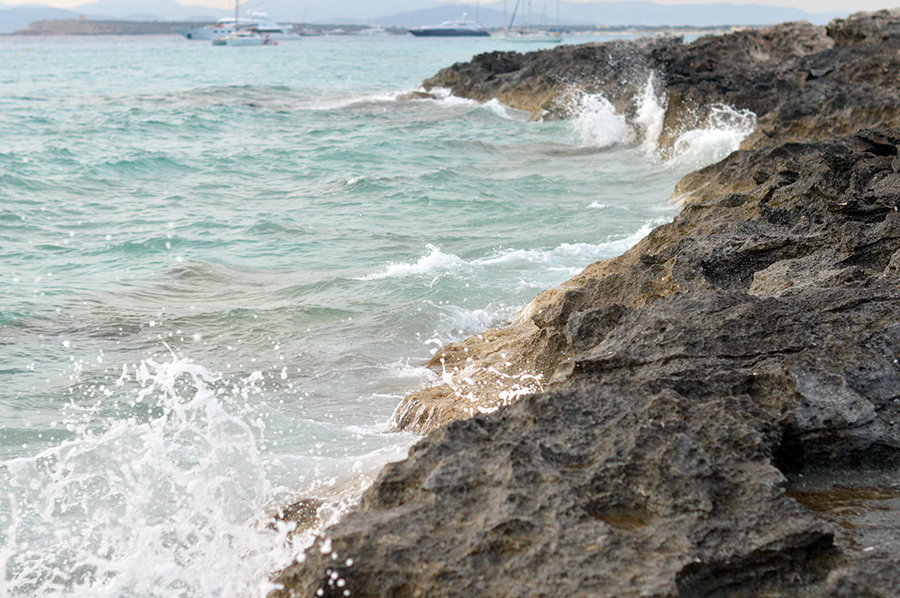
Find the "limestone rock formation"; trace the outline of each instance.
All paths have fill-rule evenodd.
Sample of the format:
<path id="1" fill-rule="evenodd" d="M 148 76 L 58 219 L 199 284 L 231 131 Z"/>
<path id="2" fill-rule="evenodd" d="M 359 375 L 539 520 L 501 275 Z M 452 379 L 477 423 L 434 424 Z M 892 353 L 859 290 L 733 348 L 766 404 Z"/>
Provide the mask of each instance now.
<path id="1" fill-rule="evenodd" d="M 442 384 L 409 397 L 397 412 L 397 426 L 430 433 L 411 449 L 408 459 L 388 465 L 364 494 L 358 510 L 325 532 L 299 561 L 277 576 L 278 596 L 380 597 L 567 596 L 686 598 L 897 596 L 900 579 L 900 128 L 869 129 L 826 140 L 857 122 L 884 126 L 900 118 L 898 15 L 886 11 L 833 22 L 827 29 L 795 24 L 686 45 L 671 39 L 552 50 L 540 55 L 485 55 L 439 75 L 461 95 L 467 86 L 501 99 L 532 98 L 539 110 L 552 110 L 560 81 L 601 71 L 618 85 L 650 80 L 630 75 L 652 67 L 668 98 L 670 113 L 710 99 L 760 111 L 760 128 L 750 146 L 682 180 L 675 191 L 686 198 L 682 212 L 620 257 L 594 264 L 563 285 L 544 292 L 510 325 L 443 348 L 431 364 L 442 376 Z M 727 75 L 723 62 L 736 64 L 742 75 Z"/>

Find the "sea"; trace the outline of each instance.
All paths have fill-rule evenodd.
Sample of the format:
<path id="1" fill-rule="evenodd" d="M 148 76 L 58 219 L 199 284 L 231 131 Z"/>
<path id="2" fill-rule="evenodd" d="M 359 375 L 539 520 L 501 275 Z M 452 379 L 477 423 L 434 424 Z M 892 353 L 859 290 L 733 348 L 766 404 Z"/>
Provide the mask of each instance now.
<path id="1" fill-rule="evenodd" d="M 629 121 L 602 96 L 572 93 L 572 119 L 546 123 L 496 101 L 477 103 L 438 89 L 430 98 L 414 92 L 438 70 L 486 51 L 540 49 L 495 38 L 426 39 L 409 36 L 323 36 L 259 47 L 222 47 L 174 36 L 0 37 L 0 595 L 13 597 L 258 598 L 272 590 L 272 574 L 301 555 L 316 533 L 349 511 L 386 462 L 403 459 L 418 436 L 392 430 L 391 417 L 403 397 L 438 380 L 424 365 L 439 347 L 505 323 L 542 291 L 563 282 L 592 262 L 619 255 L 679 211 L 671 193 L 682 175 L 728 156 L 753 128 L 755 117 L 721 105 L 707 127 L 681 132 L 674 156 L 657 147 L 666 98 L 653 93 L 652 81 L 635 100 L 637 116 Z M 318 507 L 311 528 L 272 520 L 272 513 L 300 499 Z"/>

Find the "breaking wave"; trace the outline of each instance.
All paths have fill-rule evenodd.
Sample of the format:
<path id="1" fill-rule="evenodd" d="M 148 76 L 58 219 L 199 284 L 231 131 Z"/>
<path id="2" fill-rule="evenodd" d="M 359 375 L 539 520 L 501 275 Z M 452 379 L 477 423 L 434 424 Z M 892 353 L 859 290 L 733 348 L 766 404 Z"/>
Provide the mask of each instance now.
<path id="1" fill-rule="evenodd" d="M 739 147 L 741 142 L 752 133 L 756 125 L 756 116 L 750 110 L 739 110 L 723 104 L 701 107 L 706 116 L 695 118 L 697 123 L 676 136 L 670 151 L 662 146 L 665 133 L 665 119 L 667 107 L 667 94 L 658 90 L 652 74 L 633 101 L 629 116 L 618 109 L 601 93 L 572 92 L 570 103 L 570 127 L 574 137 L 586 146 L 603 148 L 615 145 L 633 145 L 648 156 L 667 155 L 670 162 L 687 169 L 697 169 L 720 160 Z"/>

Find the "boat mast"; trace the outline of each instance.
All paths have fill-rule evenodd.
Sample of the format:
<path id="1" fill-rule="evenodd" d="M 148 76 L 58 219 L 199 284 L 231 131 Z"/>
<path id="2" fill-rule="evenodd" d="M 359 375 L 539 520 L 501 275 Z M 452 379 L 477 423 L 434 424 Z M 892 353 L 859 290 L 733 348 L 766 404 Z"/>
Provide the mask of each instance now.
<path id="1" fill-rule="evenodd" d="M 520 0 L 516 0 L 516 2 L 509 25 L 508 29 L 512 29 L 513 27 L 514 22 L 519 3 Z"/>

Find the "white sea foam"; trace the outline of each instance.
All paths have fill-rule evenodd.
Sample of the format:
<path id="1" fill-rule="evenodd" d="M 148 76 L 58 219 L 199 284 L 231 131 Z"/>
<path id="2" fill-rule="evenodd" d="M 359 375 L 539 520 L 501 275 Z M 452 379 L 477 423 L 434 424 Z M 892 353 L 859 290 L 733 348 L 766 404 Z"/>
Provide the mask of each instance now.
<path id="1" fill-rule="evenodd" d="M 595 243 L 563 243 L 550 249 L 506 249 L 478 258 L 466 260 L 456 255 L 442 252 L 440 248 L 431 244 L 425 245 L 428 252 L 413 263 L 391 263 L 375 272 L 357 279 L 367 281 L 395 278 L 414 277 L 425 278 L 431 286 L 443 276 L 475 277 L 488 274 L 492 269 L 501 268 L 505 271 L 515 269 L 532 270 L 539 266 L 538 270 L 544 272 L 557 270 L 575 273 L 592 261 L 616 256 L 628 249 L 649 233 L 653 228 L 670 220 L 673 215 L 667 210 L 665 214 L 644 224 L 633 233 Z"/>
<path id="2" fill-rule="evenodd" d="M 427 345 L 434 345 L 432 352 L 433 355 L 440 346 L 477 334 L 506 320 L 514 310 L 511 306 L 503 305 L 491 306 L 481 309 L 468 309 L 453 305 L 436 306 L 440 313 L 440 322 L 432 337 L 423 342 Z"/>
<path id="3" fill-rule="evenodd" d="M 477 106 L 481 104 L 477 101 L 453 95 L 449 88 L 433 88 L 427 91 L 422 88 L 419 88 L 398 94 L 397 98 L 411 97 L 415 101 L 432 102 L 449 106 Z"/>
<path id="4" fill-rule="evenodd" d="M 525 111 L 515 109 L 504 104 L 498 100 L 492 99 L 485 103 L 484 107 L 488 109 L 496 115 L 506 120 L 519 121 L 527 121 L 529 118 L 529 113 Z"/>
<path id="5" fill-rule="evenodd" d="M 388 368 L 393 377 L 403 379 L 412 379 L 421 380 L 426 383 L 434 380 L 434 373 L 430 370 L 420 365 L 412 365 L 407 362 L 399 361 L 389 365 Z"/>
<path id="6" fill-rule="evenodd" d="M 325 111 L 349 109 L 359 107 L 393 104 L 404 101 L 424 102 L 451 107 L 467 106 L 476 107 L 482 105 L 477 101 L 453 95 L 449 89 L 443 88 L 435 88 L 426 92 L 422 87 L 398 92 L 377 93 L 334 97 L 319 97 L 300 100 L 290 107 L 299 110 Z M 492 101 L 485 105 L 496 104 L 495 112 L 500 116 L 513 120 L 518 120 L 514 110 L 497 101 Z"/>
<path id="7" fill-rule="evenodd" d="M 438 247 L 428 244 L 429 253 L 413 263 L 393 263 L 389 264 L 379 271 L 360 278 L 360 280 L 374 280 L 412 276 L 426 276 L 437 277 L 431 282 L 435 282 L 440 276 L 451 273 L 467 267 L 467 263 L 456 255 L 443 253 Z"/>
<path id="8" fill-rule="evenodd" d="M 671 219 L 667 216 L 645 223 L 636 231 L 630 235 L 608 241 L 602 245 L 602 249 L 608 258 L 617 256 L 631 248 L 652 231 L 655 227 L 667 222 Z"/>
<path id="9" fill-rule="evenodd" d="M 400 94 L 376 93 L 377 94 L 358 95 L 328 98 L 313 98 L 299 102 L 291 108 L 300 110 L 321 111 L 326 111 L 347 109 L 360 106 L 384 104 L 391 104 L 396 102 Z"/>

